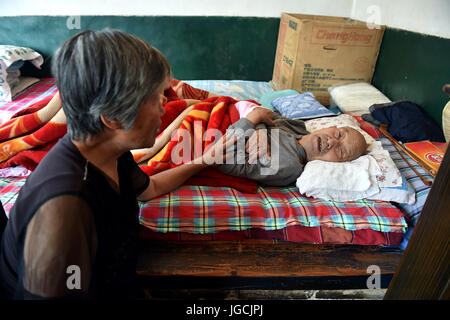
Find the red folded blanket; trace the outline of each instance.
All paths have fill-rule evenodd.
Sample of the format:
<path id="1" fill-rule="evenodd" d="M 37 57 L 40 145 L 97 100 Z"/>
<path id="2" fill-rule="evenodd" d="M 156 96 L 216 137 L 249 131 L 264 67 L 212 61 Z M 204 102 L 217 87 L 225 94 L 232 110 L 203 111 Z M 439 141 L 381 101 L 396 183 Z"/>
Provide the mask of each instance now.
<path id="1" fill-rule="evenodd" d="M 239 119 L 239 113 L 235 106 L 236 100 L 229 97 L 212 97 L 194 105 L 193 109 L 185 116 L 182 123 L 176 131 L 169 142 L 160 151 L 150 159 L 147 166 L 142 168 L 150 175 L 178 166 L 200 156 L 214 141 L 204 138 L 207 132 L 213 134 L 219 132 L 223 135 L 228 127 Z"/>
<path id="2" fill-rule="evenodd" d="M 48 105 L 54 96 L 50 96 L 18 112 L 7 122 L 0 126 L 0 156 L 4 159 L 0 163 L 0 168 L 21 165 L 30 170 L 34 170 L 38 164 L 47 153 L 67 131 L 66 125 L 50 121 L 44 122 L 39 119 L 37 112 Z M 171 87 L 164 93 L 168 100 L 162 120 L 161 133 L 187 106 L 186 99 L 204 100 L 202 104 L 195 108 L 196 112 L 205 111 L 213 116 L 203 120 L 190 113 L 184 124 L 197 120 L 202 121 L 202 131 L 213 128 L 219 130 L 223 133 L 231 124 L 239 119 L 239 114 L 234 106 L 235 100 L 227 97 L 213 97 L 208 99 L 210 93 L 204 90 L 198 89 L 175 79 L 171 82 Z M 258 187 L 256 182 L 248 179 L 232 177 L 221 173 L 213 168 L 207 168 L 188 180 L 185 184 L 196 185 L 233 187 L 243 192 L 255 193 Z M 174 166 L 165 158 L 159 166 L 155 160 L 151 166 L 143 167 L 144 171 L 150 175 Z M 209 144 L 201 144 L 205 147 Z"/>
<path id="3" fill-rule="evenodd" d="M 192 160 L 198 156 L 196 146 L 203 151 L 214 141 L 204 141 L 204 137 L 206 130 L 217 130 L 224 134 L 227 128 L 239 119 L 239 113 L 235 106 L 236 100 L 228 97 L 211 97 L 195 105 L 191 111 L 187 114 L 179 128 L 175 132 L 172 139 L 155 155 L 150 159 L 147 166 L 143 166 L 140 168 L 150 176 L 157 173 L 180 165 L 185 162 Z M 197 185 L 223 187 L 231 187 L 243 192 L 250 193 L 255 193 L 258 188 L 258 184 L 254 181 L 249 179 L 233 177 L 222 173 L 214 168 L 207 168 L 185 182 L 186 185 Z M 165 108 L 166 113 L 163 117 L 162 132 L 187 106 L 175 101 L 167 104 Z M 188 150 L 182 149 L 178 151 L 179 158 L 183 158 L 183 162 L 176 162 L 173 155 L 181 145 L 187 147 Z M 181 153 L 190 152 L 189 156 Z M 191 141 L 184 141 L 188 138 Z"/>

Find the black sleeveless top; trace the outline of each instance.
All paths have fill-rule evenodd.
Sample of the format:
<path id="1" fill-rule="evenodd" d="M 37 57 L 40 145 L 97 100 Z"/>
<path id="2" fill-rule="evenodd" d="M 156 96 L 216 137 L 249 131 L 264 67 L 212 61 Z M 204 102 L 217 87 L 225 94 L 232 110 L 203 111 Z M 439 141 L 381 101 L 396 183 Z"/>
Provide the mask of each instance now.
<path id="1" fill-rule="evenodd" d="M 98 245 L 96 252 L 89 289 L 85 297 L 90 298 L 120 298 L 133 296 L 135 287 L 136 262 L 138 242 L 138 217 L 139 209 L 136 197 L 145 190 L 149 183 L 149 178 L 136 164 L 130 152 L 124 153 L 118 160 L 118 170 L 120 189 L 120 195 L 113 189 L 104 175 L 84 158 L 71 141 L 67 134 L 54 146 L 29 177 L 20 192 L 16 202 L 10 213 L 10 217 L 2 238 L 0 257 L 0 277 L 4 292 L 10 298 L 23 299 L 26 292 L 23 287 L 23 260 L 25 235 L 29 222 L 41 206 L 47 201 L 60 195 L 74 195 L 86 201 L 90 208 L 94 219 Z"/>

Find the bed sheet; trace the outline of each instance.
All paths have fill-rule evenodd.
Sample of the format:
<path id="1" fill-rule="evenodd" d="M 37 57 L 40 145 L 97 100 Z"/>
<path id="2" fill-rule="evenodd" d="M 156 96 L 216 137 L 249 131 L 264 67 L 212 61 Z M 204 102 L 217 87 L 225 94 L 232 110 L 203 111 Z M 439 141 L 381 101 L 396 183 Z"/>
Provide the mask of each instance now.
<path id="1" fill-rule="evenodd" d="M 268 82 L 256 81 L 228 80 L 182 80 L 185 82 L 196 88 L 202 89 L 219 95 L 224 95 L 229 96 L 237 100 L 253 100 L 259 102 L 260 97 L 262 97 L 265 93 L 273 91 Z"/>
<path id="2" fill-rule="evenodd" d="M 57 90 L 53 78 L 45 78 L 29 87 L 21 93 L 15 97 L 13 101 L 5 103 L 0 103 L 0 125 L 8 120 L 17 112 L 24 109 L 41 100 L 47 97 L 52 96 L 56 93 Z"/>
<path id="3" fill-rule="evenodd" d="M 403 237 L 403 232 L 407 227 L 406 220 L 396 217 L 390 222 L 385 213 L 379 214 L 377 210 L 371 219 L 367 214 L 365 221 L 354 219 L 352 215 L 347 215 L 340 204 L 329 205 L 325 202 L 306 201 L 285 195 L 296 193 L 296 189 L 266 190 L 260 187 L 259 194 L 266 195 L 259 200 L 260 212 L 271 212 L 272 216 L 256 224 L 248 223 L 248 217 L 239 214 L 234 217 L 227 212 L 229 220 L 236 226 L 225 231 L 218 224 L 211 228 L 212 219 L 203 213 L 213 210 L 219 214 L 219 197 L 217 192 L 221 193 L 224 200 L 234 206 L 234 212 L 250 208 L 256 203 L 245 195 L 235 196 L 237 191 L 233 189 L 192 186 L 182 186 L 178 191 L 186 195 L 190 194 L 190 207 L 194 200 L 203 216 L 199 214 L 195 221 L 195 227 L 172 229 L 177 223 L 173 219 L 170 227 L 166 218 L 159 219 L 162 224 L 158 226 L 157 218 L 150 216 L 154 213 L 149 213 L 149 203 L 142 203 L 140 218 L 142 226 L 142 234 L 146 237 L 153 237 L 185 239 L 200 238 L 216 239 L 257 238 L 276 239 L 305 242 L 326 243 L 378 244 L 393 245 L 399 244 Z M 267 82 L 247 81 L 191 80 L 186 82 L 195 87 L 219 94 L 231 96 L 236 99 L 249 99 L 257 101 L 264 94 L 273 90 Z M 29 88 L 12 102 L 0 105 L 0 119 L 5 122 L 15 113 L 44 98 L 54 94 L 56 90 L 53 79 L 47 78 Z M 424 200 L 413 207 L 400 206 L 401 210 L 414 221 L 420 212 L 429 190 L 424 185 L 420 185 L 419 179 L 398 156 L 401 171 L 417 190 L 418 198 Z M 0 183 L 0 198 L 7 213 L 11 210 L 21 186 L 25 183 L 25 178 L 1 178 Z M 301 208 L 304 203 L 304 216 L 293 218 L 289 215 L 285 217 L 278 216 L 279 208 L 288 211 L 294 208 Z M 153 205 L 163 212 L 173 212 L 174 196 L 171 203 L 161 199 Z M 349 206 L 367 211 L 378 208 L 378 204 L 367 201 L 363 204 Z M 319 208 L 332 213 L 324 214 L 308 214 L 313 208 Z M 388 203 L 382 203 L 387 212 L 395 212 L 395 206 Z M 282 195 L 286 198 L 273 200 L 275 194 Z M 215 233 L 206 233 L 197 231 L 202 230 Z M 326 215 L 329 222 L 324 222 Z M 178 199 L 186 199 L 185 195 Z M 154 228 L 148 228 L 153 223 Z M 214 196 L 207 195 L 215 192 Z M 395 160 L 395 150 L 393 150 Z"/>

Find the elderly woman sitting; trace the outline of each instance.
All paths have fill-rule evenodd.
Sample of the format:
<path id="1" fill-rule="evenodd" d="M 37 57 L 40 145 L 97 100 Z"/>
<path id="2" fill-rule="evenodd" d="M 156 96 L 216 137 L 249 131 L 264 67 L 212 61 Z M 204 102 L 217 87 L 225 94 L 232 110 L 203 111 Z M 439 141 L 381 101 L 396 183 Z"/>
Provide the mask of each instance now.
<path id="1" fill-rule="evenodd" d="M 216 159 L 214 152 L 222 152 L 229 141 L 225 135 L 217 144 L 223 148 L 212 148 L 199 159 L 150 177 L 143 173 L 133 159 L 129 150 L 150 147 L 154 144 L 163 113 L 164 89 L 168 87 L 171 76 L 170 64 L 159 51 L 137 37 L 120 31 L 107 29 L 100 31 L 84 31 L 67 40 L 58 50 L 53 58 L 53 71 L 63 107 L 61 114 L 66 116 L 68 133 L 55 145 L 29 177 L 20 192 L 3 235 L 0 259 L 0 288 L 6 298 L 51 298 L 74 297 L 80 298 L 133 297 L 134 292 L 138 233 L 138 199 L 147 200 L 172 190 Z"/>

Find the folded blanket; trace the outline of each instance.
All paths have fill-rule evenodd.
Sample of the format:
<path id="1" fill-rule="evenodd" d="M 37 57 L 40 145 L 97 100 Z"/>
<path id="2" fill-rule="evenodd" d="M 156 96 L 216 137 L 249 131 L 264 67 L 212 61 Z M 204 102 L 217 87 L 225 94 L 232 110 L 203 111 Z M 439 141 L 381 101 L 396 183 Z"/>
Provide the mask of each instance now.
<path id="1" fill-rule="evenodd" d="M 45 98 L 17 113 L 8 121 L 0 126 L 0 168 L 4 168 L 21 165 L 29 170 L 34 170 L 38 164 L 47 153 L 67 131 L 65 116 L 62 110 L 58 92 L 56 94 Z M 157 143 L 151 148 L 132 151 L 136 161 L 140 162 L 154 155 L 170 141 L 172 132 L 178 129 L 181 123 L 189 124 L 189 120 L 184 119 L 199 120 L 196 113 L 201 112 L 205 106 L 213 116 L 205 118 L 205 129 L 212 128 L 225 132 L 228 126 L 239 119 L 238 111 L 233 107 L 236 101 L 231 98 L 219 97 L 204 90 L 195 88 L 181 81 L 175 79 L 171 81 L 171 87 L 164 92 L 169 102 L 165 105 L 165 112 L 162 118 L 162 124 L 159 130 L 160 134 L 157 139 Z M 258 185 L 254 181 L 227 176 L 214 169 L 210 168 L 199 173 L 185 183 L 209 186 L 224 186 L 232 187 L 244 192 L 256 192 Z M 144 166 L 143 170 L 150 175 L 166 169 L 171 166 L 158 166 L 154 160 L 154 165 Z M 188 114 L 193 108 L 189 108 L 186 100 L 205 100 L 202 107 L 198 107 L 193 114 Z"/>
<path id="2" fill-rule="evenodd" d="M 183 185 L 219 187 L 226 187 L 233 188 L 241 192 L 246 193 L 256 193 L 259 187 L 256 181 L 245 178 L 227 175 L 219 171 L 214 168 L 206 168 L 189 179 Z"/>
<path id="3" fill-rule="evenodd" d="M 0 126 L 0 168 L 7 167 L 13 165 L 22 165 L 32 171 L 50 148 L 41 148 L 45 145 L 50 144 L 54 145 L 67 131 L 66 121 L 64 113 L 61 107 L 61 103 L 58 92 L 41 100 L 25 109 L 20 111 L 13 115 L 11 119 Z M 185 83 L 174 79 L 170 84 L 174 86 L 166 90 L 164 93 L 170 102 L 170 112 L 166 112 L 162 118 L 162 122 L 161 131 L 173 121 L 173 120 L 187 105 L 184 99 L 198 99 L 209 96 L 209 92 L 194 88 Z"/>
<path id="4" fill-rule="evenodd" d="M 181 124 L 174 133 L 171 140 L 155 155 L 149 161 L 147 166 L 140 167 L 148 174 L 152 175 L 158 172 L 166 170 L 170 168 L 178 166 L 195 158 L 201 156 L 202 152 L 215 142 L 211 139 L 204 138 L 206 131 L 213 133 L 219 131 L 222 135 L 230 125 L 239 120 L 239 113 L 235 105 L 237 101 L 229 97 L 212 97 L 194 105 L 192 109 L 183 120 Z"/>
<path id="5" fill-rule="evenodd" d="M 28 170 L 33 171 L 48 152 L 57 142 L 57 140 L 51 142 L 40 147 L 37 147 L 32 150 L 25 150 L 20 152 L 4 162 L 0 163 L 0 168 L 4 168 L 18 166 L 22 166 Z"/>
<path id="6" fill-rule="evenodd" d="M 300 192 L 308 196 L 330 200 L 339 201 L 351 201 L 369 197 L 380 191 L 377 181 L 377 176 L 381 175 L 381 171 L 375 159 L 369 155 L 364 155 L 353 161 L 344 163 L 337 163 L 318 160 L 311 161 L 306 164 L 304 172 L 297 180 L 296 184 Z M 316 179 L 321 176 L 328 179 Z"/>
<path id="7" fill-rule="evenodd" d="M 200 146 L 203 152 L 211 142 L 203 140 L 204 134 L 207 129 L 218 130 L 223 134 L 230 125 L 239 119 L 240 115 L 236 105 L 238 105 L 234 99 L 225 97 L 215 97 L 203 101 L 193 106 L 185 108 L 187 106 L 170 102 L 166 105 L 161 128 L 164 129 L 156 139 L 154 146 L 151 148 L 135 150 L 132 151 L 135 161 L 139 163 L 144 160 L 151 158 L 146 166 L 141 166 L 141 169 L 149 175 L 177 166 L 192 159 L 200 154 L 194 154 L 196 151 L 194 146 Z M 225 187 L 231 187 L 245 193 L 255 193 L 258 188 L 257 182 L 244 178 L 233 177 L 225 174 L 213 168 L 208 168 L 201 171 L 184 183 L 186 185 L 195 185 Z M 172 152 L 182 143 L 185 143 L 184 146 L 189 146 L 190 155 L 182 155 L 183 162 L 175 163 Z M 180 141 L 186 138 L 187 132 L 191 141 Z"/>

